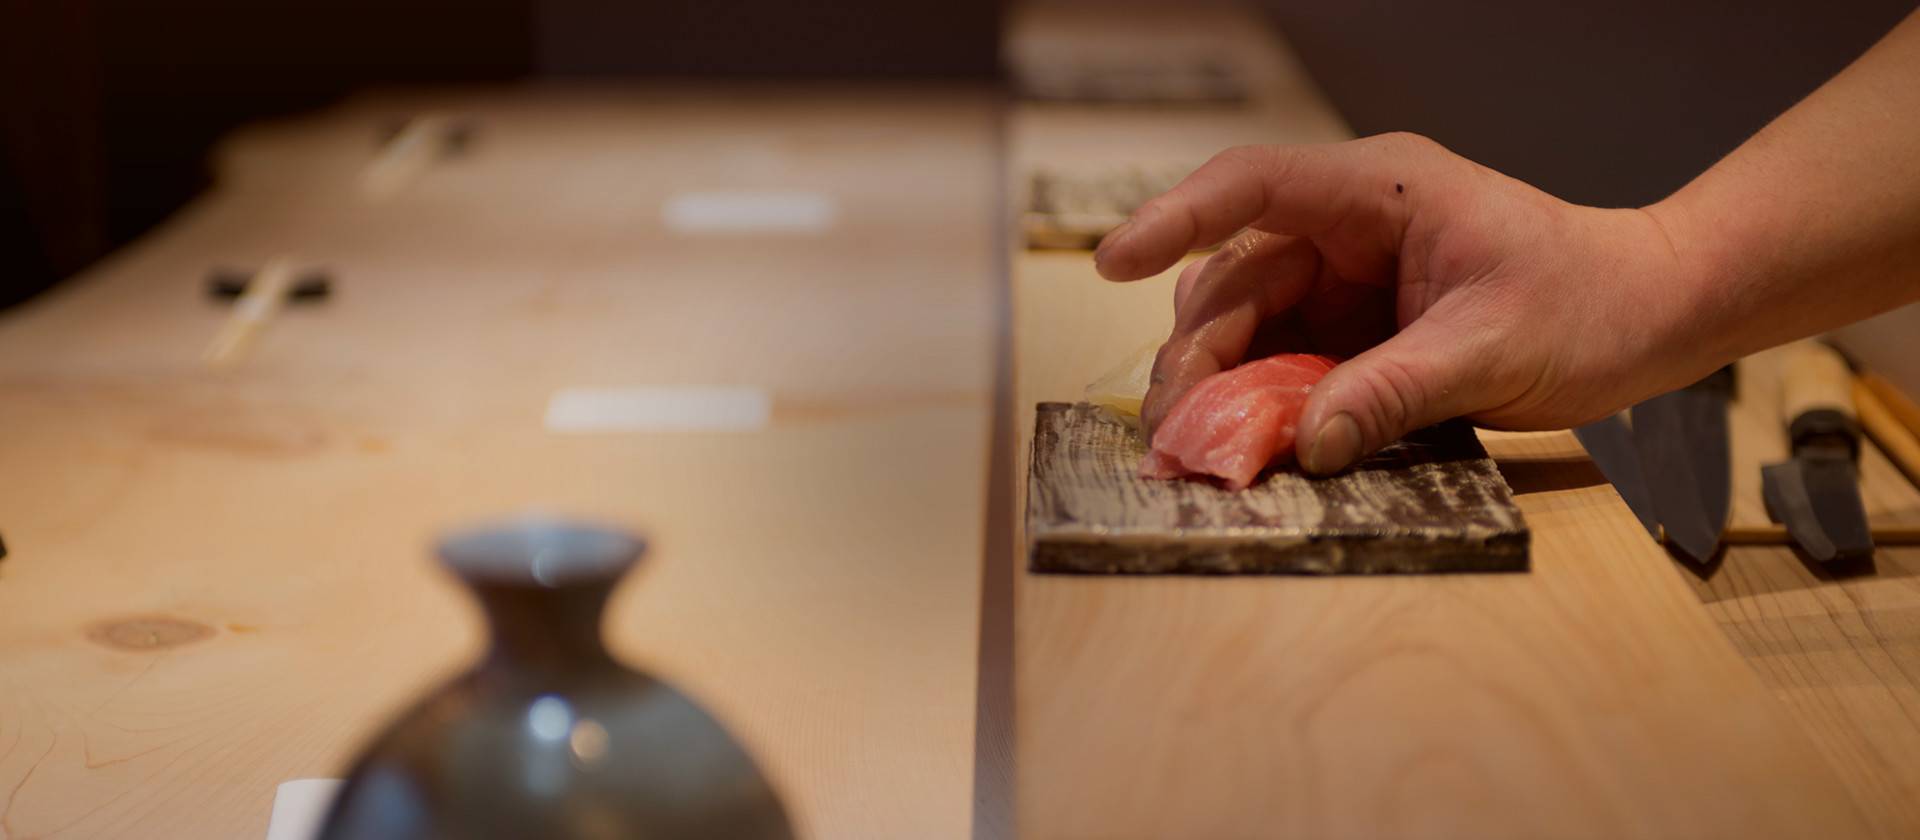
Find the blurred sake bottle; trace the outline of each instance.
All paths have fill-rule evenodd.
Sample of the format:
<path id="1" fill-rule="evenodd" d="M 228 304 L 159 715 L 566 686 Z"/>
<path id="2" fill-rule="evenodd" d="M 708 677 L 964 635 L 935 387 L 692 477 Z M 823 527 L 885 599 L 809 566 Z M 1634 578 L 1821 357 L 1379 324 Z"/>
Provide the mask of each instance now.
<path id="1" fill-rule="evenodd" d="M 349 776 L 320 836 L 329 840 L 404 838 L 704 838 L 708 840 L 791 839 L 791 826 L 773 790 L 738 743 L 715 721 L 680 692 L 646 675 L 625 669 L 604 652 L 599 631 L 602 609 L 614 585 L 646 550 L 642 540 L 616 531 L 543 519 L 524 519 L 454 535 L 439 544 L 439 559 L 474 590 L 492 626 L 493 642 L 485 662 L 408 713 L 372 747 Z"/>

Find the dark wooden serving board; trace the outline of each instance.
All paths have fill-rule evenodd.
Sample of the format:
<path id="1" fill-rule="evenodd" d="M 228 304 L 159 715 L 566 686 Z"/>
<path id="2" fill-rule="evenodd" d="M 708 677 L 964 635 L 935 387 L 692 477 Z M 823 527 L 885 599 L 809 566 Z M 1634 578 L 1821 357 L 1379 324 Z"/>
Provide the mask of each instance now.
<path id="1" fill-rule="evenodd" d="M 1168 481 L 1138 478 L 1134 472 L 1147 449 L 1136 430 L 1110 419 L 1090 404 L 1039 403 L 1026 505 L 1029 565 L 1032 571 L 1111 573 L 1406 573 L 1528 570 L 1530 534 L 1505 482 L 1466 421 L 1450 421 L 1414 433 L 1342 474 L 1318 479 L 1289 468 L 1267 471 L 1246 491 L 1230 491 L 1209 480 Z"/>

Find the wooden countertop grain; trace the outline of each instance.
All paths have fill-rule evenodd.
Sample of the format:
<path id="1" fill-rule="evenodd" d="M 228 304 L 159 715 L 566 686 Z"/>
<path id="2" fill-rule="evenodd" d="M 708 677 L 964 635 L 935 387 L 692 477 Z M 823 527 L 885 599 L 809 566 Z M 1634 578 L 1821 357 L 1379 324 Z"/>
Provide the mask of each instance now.
<path id="1" fill-rule="evenodd" d="M 997 98 L 983 87 L 925 87 L 907 93 L 786 87 L 666 94 L 647 88 L 459 93 L 447 107 L 478 115 L 488 135 L 460 165 L 429 170 L 378 206 L 353 201 L 350 165 L 286 158 L 287 183 L 223 185 L 154 233 L 61 289 L 0 317 L 0 523 L 12 554 L 0 563 L 0 837 L 262 837 L 277 782 L 337 774 L 381 725 L 480 652 L 479 616 L 427 554 L 438 531 L 533 506 L 645 529 L 655 549 L 612 602 L 606 628 L 615 654 L 678 683 L 736 732 L 770 775 L 805 837 L 964 837 L 971 807 L 980 572 L 997 295 Z M 759 432 L 561 436 L 541 428 L 548 397 L 562 386 L 629 384 L 754 384 L 773 396 L 773 422 Z M 286 248 L 331 268 L 331 299 L 283 312 L 239 371 L 217 380 L 197 371 L 198 353 L 226 313 L 202 291 L 208 268 L 253 262 Z M 660 228 L 659 207 L 675 189 L 749 188 L 827 191 L 838 202 L 840 226 L 820 236 L 674 237 Z M 412 111 L 434 93 L 366 97 L 297 122 L 371 143 L 381 113 Z M 347 179 L 335 194 L 301 180 L 335 169 Z"/>
<path id="2" fill-rule="evenodd" d="M 1294 836 L 1866 836 L 1867 822 L 1846 788 L 1601 477 L 1570 434 L 1482 434 L 1534 532 L 1533 571 L 1526 574 L 1308 578 L 1103 577 L 1017 573 L 1015 691 L 1019 822 L 1021 837 Z M 1066 399 L 1169 318 L 1172 273 L 1131 287 L 1104 286 L 1083 254 L 1033 254 L 1015 257 L 1017 412 L 1038 401 Z M 1015 416 L 1029 435 L 1031 416 Z"/>
<path id="3" fill-rule="evenodd" d="M 1841 769 L 1874 735 L 1830 714 L 1827 732 L 1809 723 L 1808 703 L 1782 702 L 1779 679 L 1754 668 L 1753 643 L 1721 631 L 1685 575 L 1641 529 L 1570 434 L 1482 434 L 1534 530 L 1534 571 L 1528 574 L 1345 578 L 1102 577 L 1028 574 L 1014 556 L 1018 824 L 1021 837 L 1630 836 L 1898 836 L 1900 761 L 1893 746 L 1879 747 L 1877 787 L 1863 791 L 1858 768 Z M 1085 253 L 1016 251 L 1012 258 L 1015 362 L 1014 439 L 1025 447 L 1036 401 L 1075 399 L 1083 386 L 1139 344 L 1169 329 L 1174 269 L 1153 280 L 1118 287 L 1099 280 Z M 1259 97 L 1239 114 L 1220 111 L 1182 121 L 1164 114 L 1017 104 L 1009 123 L 1011 193 L 1033 170 L 1100 158 L 1146 165 L 1203 158 L 1233 143 L 1344 140 L 1345 130 L 1308 85 L 1285 97 Z M 1279 68 L 1291 65 L 1285 46 L 1252 21 L 1207 23 Z M 1068 40 L 1076 29 L 1039 14 L 1026 24 Z M 1171 13 L 1141 31 L 1187 25 Z M 1888 721 L 1898 710 L 1883 702 L 1873 710 Z M 1012 472 L 1019 494 L 1024 460 Z"/>

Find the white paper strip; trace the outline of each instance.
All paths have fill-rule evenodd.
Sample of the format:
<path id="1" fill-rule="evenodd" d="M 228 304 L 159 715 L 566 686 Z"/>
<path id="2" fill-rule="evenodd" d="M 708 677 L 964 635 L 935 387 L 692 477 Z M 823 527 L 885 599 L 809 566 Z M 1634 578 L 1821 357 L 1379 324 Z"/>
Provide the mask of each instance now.
<path id="1" fill-rule="evenodd" d="M 670 232 L 685 234 L 734 234 L 757 233 L 811 234 L 824 233 L 836 224 L 839 214 L 837 204 L 832 195 L 818 191 L 773 191 L 718 190 L 680 192 L 669 197 L 663 209 L 663 223 Z"/>
<path id="2" fill-rule="evenodd" d="M 745 386 L 642 386 L 638 387 L 579 387 L 563 389 L 552 394 L 545 416 L 545 430 L 554 433 L 749 431 L 766 427 L 771 415 L 771 398 L 764 388 Z"/>
<path id="3" fill-rule="evenodd" d="M 318 835 L 326 815 L 344 782 L 340 779 L 309 778 L 288 781 L 278 785 L 272 807 L 266 840 L 311 840 Z"/>

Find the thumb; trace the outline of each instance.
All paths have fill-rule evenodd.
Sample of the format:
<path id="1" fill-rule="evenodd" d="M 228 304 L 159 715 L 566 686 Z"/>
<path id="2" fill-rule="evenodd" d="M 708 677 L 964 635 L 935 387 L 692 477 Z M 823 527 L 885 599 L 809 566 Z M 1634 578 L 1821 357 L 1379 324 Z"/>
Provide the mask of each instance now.
<path id="1" fill-rule="evenodd" d="M 1396 336 L 1337 366 L 1313 387 L 1299 422 L 1296 449 L 1297 460 L 1309 473 L 1326 474 L 1338 472 L 1414 430 L 1482 408 L 1487 399 L 1484 360 L 1474 361 L 1475 354 L 1463 342 L 1417 320 Z"/>

